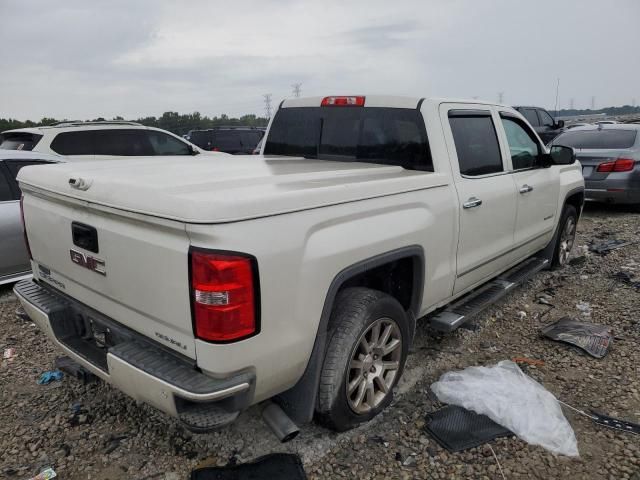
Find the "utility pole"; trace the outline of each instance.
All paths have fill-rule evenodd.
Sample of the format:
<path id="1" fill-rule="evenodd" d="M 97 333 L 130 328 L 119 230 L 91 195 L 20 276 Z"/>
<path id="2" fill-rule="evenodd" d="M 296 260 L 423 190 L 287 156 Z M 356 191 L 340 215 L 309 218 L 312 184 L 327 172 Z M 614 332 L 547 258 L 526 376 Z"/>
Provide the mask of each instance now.
<path id="1" fill-rule="evenodd" d="M 556 93 L 555 104 L 555 115 L 558 116 L 558 109 L 559 91 L 560 79 L 558 76 L 557 81 Z"/>
<path id="2" fill-rule="evenodd" d="M 273 94 L 269 93 L 263 95 L 265 106 L 265 114 L 267 118 L 271 118 L 271 103 L 272 95 Z"/>
<path id="3" fill-rule="evenodd" d="M 591 99 L 591 110 L 595 110 L 595 96 L 592 96 Z"/>
<path id="4" fill-rule="evenodd" d="M 632 105 L 635 109 L 636 105 L 636 98 L 633 98 L 632 101 Z"/>
<path id="5" fill-rule="evenodd" d="M 498 92 L 498 103 L 501 104 L 503 103 L 504 93 L 505 92 Z"/>
<path id="6" fill-rule="evenodd" d="M 293 93 L 294 97 L 300 97 L 301 91 L 301 87 L 302 83 L 296 83 L 292 84 Z"/>
<path id="7" fill-rule="evenodd" d="M 572 111 L 574 108 L 574 98 L 572 98 L 570 100 L 569 107 Z"/>

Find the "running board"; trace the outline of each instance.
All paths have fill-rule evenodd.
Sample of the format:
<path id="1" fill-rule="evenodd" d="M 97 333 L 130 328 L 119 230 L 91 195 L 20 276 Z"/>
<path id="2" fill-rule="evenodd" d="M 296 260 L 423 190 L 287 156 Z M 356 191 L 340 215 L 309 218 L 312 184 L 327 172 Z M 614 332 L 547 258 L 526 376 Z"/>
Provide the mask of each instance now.
<path id="1" fill-rule="evenodd" d="M 505 296 L 511 289 L 523 283 L 548 265 L 549 259 L 532 257 L 519 264 L 491 281 L 472 291 L 434 315 L 427 317 L 433 329 L 443 332 L 451 332 L 458 328 L 489 306 Z"/>

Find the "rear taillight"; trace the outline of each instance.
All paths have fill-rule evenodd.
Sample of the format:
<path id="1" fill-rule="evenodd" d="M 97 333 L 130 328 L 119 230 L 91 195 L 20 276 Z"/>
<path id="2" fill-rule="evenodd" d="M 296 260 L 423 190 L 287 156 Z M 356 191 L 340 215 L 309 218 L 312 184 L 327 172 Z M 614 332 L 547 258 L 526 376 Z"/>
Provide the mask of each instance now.
<path id="1" fill-rule="evenodd" d="M 607 162 L 599 164 L 596 171 L 601 173 L 618 172 L 624 172 L 633 170 L 635 164 L 635 160 L 631 159 L 619 158 L 612 162 Z"/>
<path id="2" fill-rule="evenodd" d="M 21 223 L 22 223 L 24 238 L 27 251 L 30 259 L 33 259 L 31 252 L 29 243 L 26 229 L 26 225 L 24 215 L 24 209 L 23 205 L 24 201 L 24 195 L 21 195 L 20 202 Z"/>
<path id="3" fill-rule="evenodd" d="M 331 96 L 323 98 L 320 106 L 358 106 L 362 107 L 365 103 L 365 96 Z"/>
<path id="4" fill-rule="evenodd" d="M 257 314 L 256 269 L 255 259 L 237 254 L 228 254 L 191 249 L 191 276 L 192 308 L 195 336 L 200 339 L 212 342 L 226 342 L 240 340 L 258 332 Z"/>

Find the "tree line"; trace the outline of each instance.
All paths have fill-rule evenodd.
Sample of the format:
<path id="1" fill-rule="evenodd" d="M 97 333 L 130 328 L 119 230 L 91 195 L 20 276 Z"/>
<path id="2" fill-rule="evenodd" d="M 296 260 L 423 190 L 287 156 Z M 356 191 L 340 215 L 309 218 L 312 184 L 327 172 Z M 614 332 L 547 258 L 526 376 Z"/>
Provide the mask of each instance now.
<path id="1" fill-rule="evenodd" d="M 203 116 L 198 112 L 187 114 L 181 114 L 177 112 L 164 112 L 160 117 L 150 116 L 131 120 L 147 126 L 155 127 L 170 131 L 178 135 L 182 135 L 191 130 L 207 129 L 218 126 L 246 126 L 265 127 L 268 123 L 268 118 L 260 117 L 253 114 L 245 115 L 238 118 L 230 117 L 224 114 L 212 117 Z M 8 118 L 0 118 L 0 131 L 19 128 L 54 125 L 63 121 L 69 121 L 67 118 L 62 120 L 46 117 L 37 122 L 29 120 L 24 121 Z M 107 119 L 102 117 L 91 119 L 91 121 L 103 121 L 107 120 L 124 121 L 123 117 L 118 116 L 111 119 Z"/>
<path id="2" fill-rule="evenodd" d="M 634 114 L 640 114 L 640 106 L 623 105 L 625 106 L 613 107 L 608 107 L 600 109 L 564 109 L 558 110 L 558 116 L 577 116 L 584 115 L 586 116 L 605 113 L 604 114 L 611 116 Z"/>

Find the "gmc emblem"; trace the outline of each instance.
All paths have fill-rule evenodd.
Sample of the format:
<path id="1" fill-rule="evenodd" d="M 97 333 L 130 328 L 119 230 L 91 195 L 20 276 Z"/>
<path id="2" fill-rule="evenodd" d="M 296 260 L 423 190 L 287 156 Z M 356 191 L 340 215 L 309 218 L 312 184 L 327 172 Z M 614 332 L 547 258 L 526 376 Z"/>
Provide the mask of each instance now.
<path id="1" fill-rule="evenodd" d="M 91 256 L 90 255 L 86 255 L 81 252 L 71 249 L 70 254 L 71 261 L 76 264 L 100 274 L 106 277 L 105 261 Z"/>

